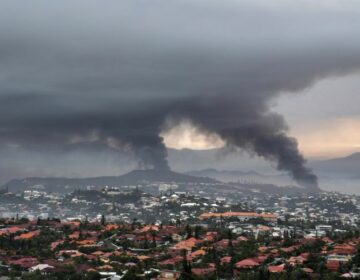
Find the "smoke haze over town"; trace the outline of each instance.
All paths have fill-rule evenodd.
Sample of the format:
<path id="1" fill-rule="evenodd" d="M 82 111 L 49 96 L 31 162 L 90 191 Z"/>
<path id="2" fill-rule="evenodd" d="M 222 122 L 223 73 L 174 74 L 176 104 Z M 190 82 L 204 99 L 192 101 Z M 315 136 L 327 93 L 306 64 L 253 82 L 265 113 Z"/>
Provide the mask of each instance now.
<path id="1" fill-rule="evenodd" d="M 0 280 L 249 280 L 313 279 L 318 280 L 360 279 L 360 0 L 146 0 L 0 0 Z"/>
<path id="2" fill-rule="evenodd" d="M 20 3 L 4 0 L 0 14 L 0 34 L 3 39 L 0 48 L 0 82 L 1 176 L 3 180 L 31 175 L 89 176 L 88 168 L 95 169 L 104 163 L 112 169 L 103 168 L 101 172 L 118 174 L 132 168 L 167 170 L 171 167 L 168 160 L 167 147 L 178 147 L 185 133 L 192 133 L 185 146 L 193 149 L 200 140 L 200 148 L 223 148 L 224 155 L 242 150 L 257 158 L 270 162 L 271 166 L 288 174 L 301 186 L 316 189 L 318 185 L 316 175 L 307 165 L 296 138 L 289 133 L 290 127 L 282 113 L 291 117 L 289 96 L 295 103 L 306 95 L 309 101 L 294 107 L 300 112 L 308 110 L 316 116 L 310 122 L 306 117 L 306 113 L 298 114 L 291 131 L 309 128 L 306 124 L 313 123 L 312 132 L 322 128 L 322 118 L 315 113 L 318 109 L 338 101 L 341 88 L 313 100 L 310 92 L 319 84 L 352 76 L 351 84 L 358 83 L 360 35 L 359 4 L 355 1 L 340 2 L 334 0 L 310 5 L 309 1 L 180 1 L 109 1 L 105 4 L 98 1 L 44 1 Z M 350 112 L 358 93 L 351 90 L 339 111 L 327 117 L 332 120 L 343 116 L 357 124 L 357 112 Z M 312 142 L 299 133 L 300 147 Z M 351 146 L 347 151 L 356 153 L 356 146 Z M 118 152 L 120 157 L 110 155 Z M 47 166 L 53 164 L 53 170 Z"/>

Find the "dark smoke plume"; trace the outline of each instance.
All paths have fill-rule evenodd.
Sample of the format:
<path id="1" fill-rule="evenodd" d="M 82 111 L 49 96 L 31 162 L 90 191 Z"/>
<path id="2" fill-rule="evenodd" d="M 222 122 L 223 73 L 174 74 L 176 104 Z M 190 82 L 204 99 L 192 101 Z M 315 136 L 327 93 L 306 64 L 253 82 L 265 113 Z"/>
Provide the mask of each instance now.
<path id="1" fill-rule="evenodd" d="M 295 140 L 287 136 L 287 127 L 283 118 L 271 110 L 271 103 L 282 93 L 299 91 L 324 78 L 345 75 L 360 68 L 360 35 L 360 5 L 358 1 L 349 1 L 342 7 L 343 1 L 329 0 L 326 5 L 315 2 L 312 7 L 301 1 L 275 1 L 270 0 L 248 1 L 232 1 L 195 0 L 173 1 L 155 0 L 150 2 L 141 0 L 105 1 L 31 1 L 21 2 L 4 0 L 0 12 L 0 147 L 12 147 L 37 151 L 46 155 L 48 151 L 73 149 L 91 143 L 94 151 L 104 146 L 116 149 L 130 149 L 139 159 L 143 168 L 169 169 L 163 140 L 159 135 L 167 118 L 190 119 L 205 131 L 218 133 L 229 145 L 253 151 L 260 156 L 276 163 L 278 170 L 287 170 L 299 184 L 312 189 L 317 187 L 316 176 L 308 170 Z"/>
<path id="2" fill-rule="evenodd" d="M 228 145 L 234 146 L 254 152 L 259 156 L 276 163 L 277 163 L 277 170 L 288 171 L 295 181 L 300 185 L 310 189 L 318 189 L 317 177 L 305 166 L 306 161 L 300 153 L 298 147 L 296 139 L 286 136 L 287 127 L 283 118 L 279 115 L 268 111 L 265 103 L 262 105 L 263 100 L 258 99 L 252 100 L 251 94 L 245 97 L 237 96 L 236 98 L 230 97 L 226 98 L 225 96 L 208 98 L 205 100 L 192 100 L 184 104 L 178 104 L 178 114 L 174 118 L 181 119 L 184 115 L 200 126 L 203 130 L 216 133 L 222 137 Z"/>

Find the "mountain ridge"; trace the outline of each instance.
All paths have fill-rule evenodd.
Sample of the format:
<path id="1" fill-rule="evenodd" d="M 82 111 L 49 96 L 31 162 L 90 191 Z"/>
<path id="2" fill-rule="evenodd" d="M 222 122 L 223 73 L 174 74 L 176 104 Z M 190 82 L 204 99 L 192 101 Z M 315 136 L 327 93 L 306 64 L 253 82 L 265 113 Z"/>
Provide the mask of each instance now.
<path id="1" fill-rule="evenodd" d="M 18 191 L 34 186 L 40 189 L 44 188 L 52 191 L 56 191 L 59 188 L 69 189 L 84 188 L 91 186 L 98 188 L 109 186 L 115 187 L 116 186 L 135 185 L 147 182 L 150 183 L 160 182 L 167 183 L 217 183 L 216 179 L 197 177 L 172 171 L 168 170 L 134 170 L 119 176 L 105 176 L 85 178 L 48 177 L 29 177 L 21 179 L 14 179 L 9 181 L 2 186 L 3 189 L 7 188 L 11 191 Z"/>
<path id="2" fill-rule="evenodd" d="M 309 165 L 314 169 L 314 171 L 320 174 L 330 174 L 342 175 L 348 177 L 359 177 L 360 171 L 360 152 L 356 152 L 346 156 L 342 157 L 313 162 Z"/>

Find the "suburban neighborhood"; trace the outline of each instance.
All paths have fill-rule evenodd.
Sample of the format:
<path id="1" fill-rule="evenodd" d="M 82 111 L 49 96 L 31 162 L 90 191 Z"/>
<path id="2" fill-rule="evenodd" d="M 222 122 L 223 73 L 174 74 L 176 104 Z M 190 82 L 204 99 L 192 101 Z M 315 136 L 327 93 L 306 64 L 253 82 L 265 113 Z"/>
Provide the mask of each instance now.
<path id="1" fill-rule="evenodd" d="M 120 204 L 105 200 L 97 204 L 97 212 L 87 210 L 95 208 L 94 201 L 106 191 L 78 191 L 62 197 L 54 194 L 23 192 L 20 196 L 7 192 L 2 193 L 2 198 L 24 200 L 23 204 L 18 204 L 17 214 L 10 217 L 3 212 L 0 222 L 0 272 L 4 279 L 212 279 L 331 279 L 354 278 L 360 276 L 360 233 L 358 216 L 353 214 L 358 207 L 357 197 L 334 193 L 320 193 L 304 198 L 300 195 L 288 196 L 273 195 L 261 199 L 255 195 L 235 204 L 228 203 L 226 199 L 201 197 L 195 193 L 176 193 L 171 189 L 156 196 L 136 189 L 126 194 L 116 194 L 129 201 L 121 205 L 121 213 L 117 212 Z M 32 212 L 38 207 L 44 211 L 51 202 L 61 213 L 73 212 L 71 216 L 33 218 L 37 212 L 31 213 L 27 201 L 32 201 Z M 80 214 L 86 211 L 90 212 L 89 216 Z"/>

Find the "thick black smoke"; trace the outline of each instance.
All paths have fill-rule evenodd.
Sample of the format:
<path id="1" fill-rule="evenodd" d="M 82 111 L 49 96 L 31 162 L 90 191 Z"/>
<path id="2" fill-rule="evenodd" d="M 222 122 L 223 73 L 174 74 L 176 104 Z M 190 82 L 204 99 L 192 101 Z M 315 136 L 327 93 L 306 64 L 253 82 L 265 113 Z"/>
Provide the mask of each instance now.
<path id="1" fill-rule="evenodd" d="M 287 170 L 300 185 L 317 188 L 316 176 L 306 168 L 304 159 L 298 150 L 296 140 L 287 136 L 287 127 L 283 118 L 270 110 L 270 105 L 279 94 L 286 92 L 296 92 L 310 86 L 321 78 L 344 75 L 360 68 L 359 48 L 360 8 L 358 1 L 349 1 L 342 7 L 342 1 L 330 0 L 327 5 L 314 3 L 312 7 L 301 1 L 202 1 L 138 1 L 134 0 L 110 1 L 28 1 L 20 4 L 15 1 L 4 1 L 0 10 L 0 145 L 47 152 L 51 150 L 74 149 L 83 144 L 94 143 L 94 147 L 109 146 L 115 149 L 127 149 L 136 154 L 143 168 L 168 169 L 166 150 L 160 133 L 167 118 L 190 119 L 205 131 L 218 133 L 229 145 L 249 150 L 277 164 L 278 170 Z"/>
<path id="2" fill-rule="evenodd" d="M 305 165 L 306 161 L 300 153 L 298 147 L 296 139 L 290 137 L 286 135 L 287 127 L 284 120 L 280 115 L 267 110 L 264 100 L 254 99 L 250 96 L 237 96 L 237 98 L 222 96 L 220 97 L 216 96 L 202 100 L 192 100 L 183 104 L 177 104 L 177 115 L 172 117 L 180 119 L 185 116 L 190 119 L 202 129 L 208 132 L 214 132 L 221 136 L 228 145 L 237 147 L 254 152 L 259 156 L 276 163 L 278 170 L 288 171 L 295 181 L 301 185 L 310 189 L 316 189 L 318 185 L 316 176 Z"/>

